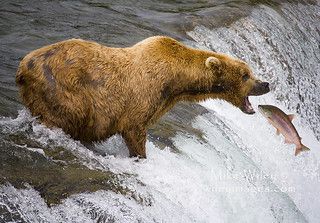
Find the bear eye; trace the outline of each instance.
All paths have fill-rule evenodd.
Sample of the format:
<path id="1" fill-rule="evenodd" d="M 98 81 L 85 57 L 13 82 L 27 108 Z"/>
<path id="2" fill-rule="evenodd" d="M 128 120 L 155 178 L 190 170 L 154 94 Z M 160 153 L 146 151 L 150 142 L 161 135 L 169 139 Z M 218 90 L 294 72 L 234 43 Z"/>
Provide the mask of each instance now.
<path id="1" fill-rule="evenodd" d="M 250 78 L 249 74 L 246 74 L 242 76 L 242 79 L 243 81 L 247 81 L 249 78 L 250 80 Z"/>

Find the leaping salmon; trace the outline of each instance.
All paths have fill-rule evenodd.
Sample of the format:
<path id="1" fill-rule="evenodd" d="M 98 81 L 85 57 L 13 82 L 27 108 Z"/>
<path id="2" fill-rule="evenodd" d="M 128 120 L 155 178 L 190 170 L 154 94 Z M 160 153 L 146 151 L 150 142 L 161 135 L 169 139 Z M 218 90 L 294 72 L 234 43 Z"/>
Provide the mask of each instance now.
<path id="1" fill-rule="evenodd" d="M 271 105 L 259 105 L 258 108 L 262 115 L 268 119 L 269 123 L 273 125 L 277 130 L 277 135 L 282 134 L 285 138 L 285 143 L 294 144 L 296 145 L 295 155 L 297 155 L 302 151 L 306 151 L 310 150 L 308 147 L 304 146 L 301 142 L 301 138 L 298 133 L 292 122 L 294 115 L 292 114 L 288 115 L 283 112 L 283 111 L 276 107 Z"/>

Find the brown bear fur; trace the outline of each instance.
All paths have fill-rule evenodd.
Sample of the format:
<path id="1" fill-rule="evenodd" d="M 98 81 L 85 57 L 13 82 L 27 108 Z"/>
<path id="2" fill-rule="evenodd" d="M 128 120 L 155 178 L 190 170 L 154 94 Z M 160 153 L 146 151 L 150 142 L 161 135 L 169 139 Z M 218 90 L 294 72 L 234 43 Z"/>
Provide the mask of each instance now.
<path id="1" fill-rule="evenodd" d="M 169 37 L 155 36 L 144 40 L 131 47 L 123 48 L 113 48 L 80 39 L 73 39 L 46 46 L 31 52 L 22 60 L 18 69 L 16 79 L 23 102 L 30 110 L 34 116 L 38 116 L 43 123 L 50 127 L 59 127 L 76 139 L 86 142 L 100 141 L 117 133 L 121 134 L 125 140 L 131 155 L 145 157 L 146 131 L 149 125 L 155 122 L 177 102 L 181 100 L 198 101 L 210 98 L 217 98 L 225 100 L 242 109 L 244 99 L 254 87 L 256 80 L 247 64 L 240 60 L 218 53 L 190 48 Z M 249 75 L 249 80 L 243 80 L 244 75 Z"/>

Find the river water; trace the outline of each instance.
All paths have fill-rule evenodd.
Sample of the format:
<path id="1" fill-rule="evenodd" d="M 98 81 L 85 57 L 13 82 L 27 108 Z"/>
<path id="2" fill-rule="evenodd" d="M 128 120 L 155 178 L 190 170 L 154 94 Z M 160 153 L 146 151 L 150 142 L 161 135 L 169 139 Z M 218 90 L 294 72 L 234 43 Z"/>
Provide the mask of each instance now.
<path id="1" fill-rule="evenodd" d="M 320 218 L 320 100 L 320 1 L 192 1 L 152 1 L 148 0 L 134 1 L 121 0 L 117 1 L 87 0 L 79 1 L 1 1 L 0 14 L 0 222 L 317 222 Z M 256 112 L 258 104 L 274 104 L 286 112 L 295 114 L 294 123 L 304 143 L 311 151 L 294 157 L 294 145 L 285 144 L 283 137 L 275 135 L 275 131 L 259 113 L 249 116 L 224 101 L 210 100 L 198 104 L 180 103 L 149 130 L 147 146 L 147 160 L 138 161 L 128 158 L 128 152 L 121 138 L 117 135 L 89 149 L 66 135 L 59 129 L 49 129 L 39 123 L 20 102 L 14 80 L 17 67 L 24 55 L 33 49 L 68 38 L 80 38 L 92 40 L 111 46 L 127 47 L 151 35 L 168 35 L 194 47 L 226 53 L 247 61 L 258 77 L 271 83 L 272 93 L 251 100 Z"/>

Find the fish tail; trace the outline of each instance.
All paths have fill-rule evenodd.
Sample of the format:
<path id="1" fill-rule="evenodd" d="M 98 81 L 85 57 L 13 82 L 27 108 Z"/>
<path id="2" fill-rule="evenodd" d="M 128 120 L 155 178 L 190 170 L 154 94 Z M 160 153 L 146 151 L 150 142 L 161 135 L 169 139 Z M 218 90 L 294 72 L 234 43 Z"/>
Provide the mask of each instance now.
<path id="1" fill-rule="evenodd" d="M 301 147 L 297 147 L 295 151 L 295 156 L 297 156 L 300 152 L 305 151 L 309 151 L 310 149 L 304 145 L 302 144 L 301 143 Z"/>
<path id="2" fill-rule="evenodd" d="M 302 144 L 301 150 L 304 151 L 309 151 L 310 149 L 304 145 Z"/>

